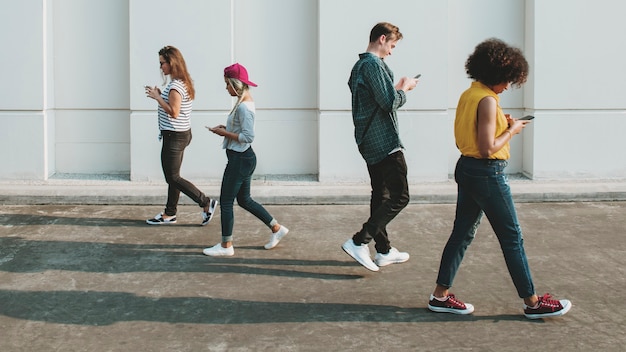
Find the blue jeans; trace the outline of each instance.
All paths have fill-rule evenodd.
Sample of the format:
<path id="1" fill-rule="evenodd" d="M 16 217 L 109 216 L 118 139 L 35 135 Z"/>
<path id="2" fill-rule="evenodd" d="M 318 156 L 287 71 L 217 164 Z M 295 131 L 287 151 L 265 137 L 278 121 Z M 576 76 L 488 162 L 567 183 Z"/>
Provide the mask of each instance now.
<path id="1" fill-rule="evenodd" d="M 353 242 L 358 245 L 363 243 L 367 244 L 374 238 L 377 253 L 387 254 L 391 248 L 390 242 L 386 228 L 387 224 L 397 216 L 408 204 L 410 199 L 407 178 L 407 167 L 403 152 L 399 151 L 388 156 L 380 162 L 376 164 L 368 166 L 372 190 L 370 202 L 370 216 L 360 231 L 353 236 Z"/>
<path id="2" fill-rule="evenodd" d="M 220 205 L 222 236 L 222 242 L 228 242 L 232 241 L 232 235 L 234 224 L 234 215 L 233 208 L 234 200 L 237 199 L 238 205 L 258 218 L 266 225 L 271 228 L 276 222 L 263 206 L 252 199 L 250 193 L 251 178 L 257 163 L 256 156 L 251 146 L 245 152 L 238 152 L 227 149 L 226 151 L 228 162 L 223 177 L 221 186 Z"/>
<path id="3" fill-rule="evenodd" d="M 211 200 L 192 183 L 181 177 L 180 172 L 185 148 L 190 144 L 192 137 L 191 130 L 183 132 L 165 131 L 160 131 L 163 138 L 161 156 L 162 169 L 168 186 L 168 195 L 165 210 L 165 214 L 169 216 L 176 215 L 180 196 L 181 191 L 201 207 L 205 207 Z"/>
<path id="4" fill-rule="evenodd" d="M 453 229 L 442 255 L 437 282 L 441 286 L 450 288 L 467 249 L 474 238 L 483 213 L 486 215 L 499 241 L 507 267 L 520 298 L 530 297 L 535 294 L 534 287 L 523 244 L 523 236 L 518 220 L 507 177 L 503 172 L 507 164 L 507 160 L 492 160 L 471 158 L 462 156 L 457 163 L 455 173 L 458 190 L 456 213 Z"/>

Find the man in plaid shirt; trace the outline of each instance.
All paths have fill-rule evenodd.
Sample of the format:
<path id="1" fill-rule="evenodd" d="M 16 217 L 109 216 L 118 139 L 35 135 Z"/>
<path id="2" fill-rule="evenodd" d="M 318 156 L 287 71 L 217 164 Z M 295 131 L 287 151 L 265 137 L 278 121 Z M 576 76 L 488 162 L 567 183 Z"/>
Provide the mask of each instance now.
<path id="1" fill-rule="evenodd" d="M 399 135 L 396 111 L 406 103 L 406 92 L 416 87 L 417 79 L 406 77 L 401 78 L 397 85 L 393 83 L 393 74 L 383 59 L 391 54 L 397 43 L 402 37 L 398 27 L 389 23 L 383 22 L 374 26 L 370 33 L 370 41 L 366 52 L 359 55 L 359 59 L 353 67 L 348 84 L 352 94 L 352 112 L 357 146 L 366 163 L 370 177 L 372 190 L 370 205 L 370 216 L 360 231 L 342 245 L 342 249 L 362 265 L 372 271 L 378 271 L 380 266 L 405 262 L 410 258 L 408 253 L 399 251 L 390 245 L 386 225 L 409 203 L 409 195 L 407 177 L 407 168 Z M 373 261 L 370 255 L 368 244 L 374 238 L 377 253 Z"/>

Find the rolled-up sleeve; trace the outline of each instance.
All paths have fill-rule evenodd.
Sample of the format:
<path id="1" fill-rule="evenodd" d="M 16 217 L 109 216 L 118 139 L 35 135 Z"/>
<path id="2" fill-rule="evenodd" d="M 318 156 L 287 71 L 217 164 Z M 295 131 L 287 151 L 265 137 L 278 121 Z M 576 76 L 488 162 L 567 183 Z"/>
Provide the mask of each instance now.
<path id="1" fill-rule="evenodd" d="M 238 109 L 238 114 L 240 114 L 241 127 L 241 131 L 239 132 L 238 141 L 241 143 L 252 143 L 254 139 L 255 135 L 254 130 L 254 114 L 249 109 L 243 108 Z"/>

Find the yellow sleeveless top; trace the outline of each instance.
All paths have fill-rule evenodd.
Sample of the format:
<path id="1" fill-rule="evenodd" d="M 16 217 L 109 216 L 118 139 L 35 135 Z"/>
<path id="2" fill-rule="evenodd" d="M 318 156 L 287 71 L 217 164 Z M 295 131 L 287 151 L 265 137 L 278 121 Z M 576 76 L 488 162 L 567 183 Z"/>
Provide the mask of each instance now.
<path id="1" fill-rule="evenodd" d="M 481 159 L 482 157 L 479 152 L 477 140 L 477 111 L 479 103 L 483 98 L 490 96 L 494 97 L 497 103 L 496 118 L 496 125 L 495 138 L 503 133 L 508 127 L 508 123 L 502 110 L 499 105 L 499 96 L 492 90 L 480 82 L 474 81 L 469 88 L 460 97 L 457 107 L 454 129 L 456 144 L 462 155 Z M 510 145 L 508 142 L 500 150 L 489 156 L 489 159 L 496 159 L 507 160 L 510 156 Z"/>

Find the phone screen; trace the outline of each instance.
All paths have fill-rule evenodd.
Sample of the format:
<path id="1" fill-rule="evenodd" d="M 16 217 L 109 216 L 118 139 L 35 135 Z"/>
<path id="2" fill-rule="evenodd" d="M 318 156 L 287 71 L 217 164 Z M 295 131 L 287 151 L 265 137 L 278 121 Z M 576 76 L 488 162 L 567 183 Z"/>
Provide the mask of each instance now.
<path id="1" fill-rule="evenodd" d="M 530 115 L 526 115 L 528 116 L 525 116 L 519 119 L 522 120 L 530 120 L 534 119 L 534 116 Z"/>

